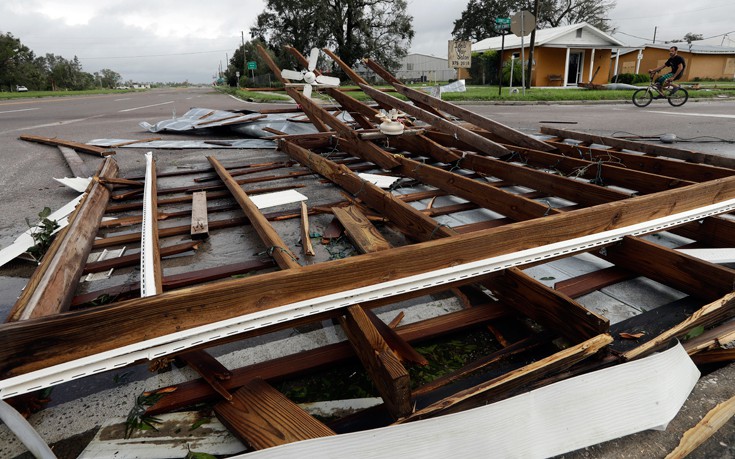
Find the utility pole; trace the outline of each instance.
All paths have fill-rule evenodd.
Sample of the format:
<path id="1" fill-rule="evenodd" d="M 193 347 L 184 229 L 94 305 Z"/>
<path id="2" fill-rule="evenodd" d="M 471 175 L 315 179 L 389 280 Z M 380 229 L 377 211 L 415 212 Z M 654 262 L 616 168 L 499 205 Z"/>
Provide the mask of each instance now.
<path id="1" fill-rule="evenodd" d="M 245 55 L 244 38 L 244 31 L 241 31 L 242 49 L 243 68 L 243 72 L 242 74 L 244 78 L 246 76 L 247 64 Z M 238 82 L 238 87 L 239 85 L 239 80 Z"/>
<path id="2" fill-rule="evenodd" d="M 653 40 L 653 44 L 657 43 L 656 42 L 657 26 L 655 26 L 654 31 Z"/>
<path id="3" fill-rule="evenodd" d="M 529 89 L 531 88 L 531 80 L 533 61 L 534 57 L 535 39 L 536 31 L 537 27 L 534 27 L 531 33 L 530 39 L 529 54 L 526 82 L 526 88 Z M 534 0 L 534 16 L 538 21 L 539 7 L 539 0 Z"/>

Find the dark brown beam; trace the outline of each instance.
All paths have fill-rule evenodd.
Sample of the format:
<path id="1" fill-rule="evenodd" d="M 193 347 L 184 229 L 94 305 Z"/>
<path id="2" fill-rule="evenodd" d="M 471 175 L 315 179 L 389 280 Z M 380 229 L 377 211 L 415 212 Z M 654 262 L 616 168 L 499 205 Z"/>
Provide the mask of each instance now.
<path id="1" fill-rule="evenodd" d="M 545 134 L 552 135 L 562 138 L 574 139 L 576 140 L 619 148 L 688 161 L 694 163 L 706 164 L 726 168 L 735 169 L 735 159 L 722 156 L 707 154 L 668 146 L 645 143 L 574 131 L 542 126 L 540 131 Z"/>
<path id="2" fill-rule="evenodd" d="M 150 339 L 235 317 L 324 296 L 373 285 L 379 282 L 389 282 L 456 265 L 468 263 L 643 222 L 721 202 L 735 198 L 735 177 L 688 186 L 655 195 L 640 196 L 599 206 L 549 216 L 545 218 L 510 224 L 488 230 L 454 236 L 296 269 L 276 272 L 195 287 L 82 311 L 0 325 L 0 376 L 6 378 L 139 342 L 143 337 Z M 280 285 L 275 293 L 272 285 Z"/>
<path id="3" fill-rule="evenodd" d="M 115 154 L 115 151 L 100 147 L 93 146 L 82 143 L 54 138 L 32 135 L 24 135 L 19 136 L 20 140 L 21 140 L 55 146 L 63 146 L 71 148 L 79 152 L 91 154 L 103 157 Z"/>
<path id="4" fill-rule="evenodd" d="M 621 242 L 606 248 L 603 258 L 623 268 L 634 272 L 693 296 L 709 301 L 713 301 L 732 291 L 735 285 L 735 270 L 699 259 L 653 243 L 643 239 L 634 237 L 625 237 Z"/>

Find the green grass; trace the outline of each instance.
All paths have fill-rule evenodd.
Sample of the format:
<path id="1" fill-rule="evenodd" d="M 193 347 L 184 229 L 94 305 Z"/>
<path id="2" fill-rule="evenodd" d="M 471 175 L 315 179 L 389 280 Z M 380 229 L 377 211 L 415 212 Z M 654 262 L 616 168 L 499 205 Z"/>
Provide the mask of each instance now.
<path id="1" fill-rule="evenodd" d="M 247 101 L 256 102 L 273 102 L 290 101 L 291 99 L 282 91 L 267 92 L 265 91 L 251 91 L 223 86 L 215 88 L 218 90 L 225 93 L 230 94 Z"/>
<path id="2" fill-rule="evenodd" d="M 510 94 L 509 87 L 503 87 L 498 95 L 498 86 L 467 86 L 467 91 L 462 93 L 443 93 L 441 99 L 454 102 L 490 101 L 505 102 L 530 102 L 595 101 L 630 101 L 634 90 L 599 90 L 580 88 L 535 88 L 527 89 L 524 95 L 522 90 L 515 94 Z M 693 89 L 688 87 L 696 83 L 682 83 L 688 89 L 690 99 L 703 99 L 727 96 L 735 96 L 729 89 L 735 89 L 735 83 L 731 84 L 719 82 L 699 83 L 701 89 Z M 257 92 L 224 89 L 225 91 L 247 100 L 258 102 L 278 101 L 287 99 L 283 92 Z M 344 86 L 340 88 L 348 95 L 362 102 L 371 102 L 370 98 L 355 86 Z M 313 96 L 325 100 L 331 99 L 324 93 L 315 92 Z M 418 90 L 427 89 L 427 85 L 408 85 Z M 393 96 L 406 101 L 405 97 L 395 92 L 389 92 Z M 389 86 L 374 86 L 380 89 L 393 89 Z"/>
<path id="3" fill-rule="evenodd" d="M 111 94 L 141 91 L 136 89 L 123 90 L 106 89 L 96 89 L 92 90 L 70 91 L 39 91 L 17 92 L 0 92 L 0 100 L 5 99 L 19 99 L 45 97 L 60 97 L 86 95 Z"/>

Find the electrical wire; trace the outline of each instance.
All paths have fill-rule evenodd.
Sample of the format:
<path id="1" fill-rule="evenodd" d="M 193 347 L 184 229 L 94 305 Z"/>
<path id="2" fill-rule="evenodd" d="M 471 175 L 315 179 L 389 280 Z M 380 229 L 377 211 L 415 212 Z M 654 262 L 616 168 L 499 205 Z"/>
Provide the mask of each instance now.
<path id="1" fill-rule="evenodd" d="M 610 137 L 635 141 L 655 141 L 660 139 L 664 134 L 644 135 L 640 135 L 624 131 L 616 131 Z M 735 140 L 730 140 L 713 136 L 700 136 L 689 138 L 683 138 L 676 136 L 676 142 L 715 143 L 717 142 L 735 144 Z M 617 135 L 619 134 L 625 134 L 623 135 Z"/>

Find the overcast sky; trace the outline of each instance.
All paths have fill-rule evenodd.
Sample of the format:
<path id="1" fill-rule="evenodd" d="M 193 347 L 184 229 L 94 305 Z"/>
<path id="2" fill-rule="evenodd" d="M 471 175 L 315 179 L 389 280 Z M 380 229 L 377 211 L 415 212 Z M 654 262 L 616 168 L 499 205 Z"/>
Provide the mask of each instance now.
<path id="1" fill-rule="evenodd" d="M 0 5 L 0 33 L 10 32 L 38 55 L 52 53 L 70 59 L 77 55 L 88 73 L 107 68 L 117 71 L 124 79 L 142 82 L 175 82 L 210 83 L 219 66 L 241 43 L 241 31 L 245 31 L 245 41 L 250 38 L 248 32 L 265 5 L 262 0 L 217 0 L 206 2 L 191 0 L 1 0 Z M 627 45 L 633 46 L 652 41 L 656 27 L 656 43 L 681 38 L 688 32 L 712 37 L 704 43 L 735 47 L 735 0 L 672 0 L 666 1 L 618 0 L 609 20 L 615 29 L 613 36 Z M 445 57 L 454 20 L 460 17 L 467 4 L 467 0 L 409 0 L 408 12 L 413 18 L 413 26 L 416 34 L 411 47 L 412 52 Z"/>

